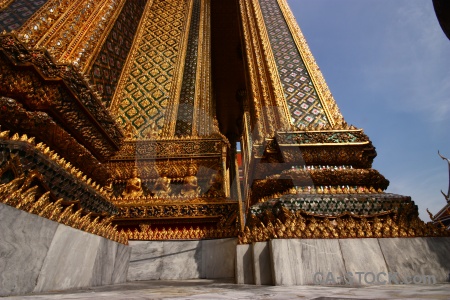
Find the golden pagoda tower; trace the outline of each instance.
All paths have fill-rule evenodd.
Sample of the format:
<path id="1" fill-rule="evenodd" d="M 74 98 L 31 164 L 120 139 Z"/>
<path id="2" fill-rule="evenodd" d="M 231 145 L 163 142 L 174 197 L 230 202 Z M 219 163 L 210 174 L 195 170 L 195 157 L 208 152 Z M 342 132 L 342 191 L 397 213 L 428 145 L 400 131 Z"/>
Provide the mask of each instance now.
<path id="1" fill-rule="evenodd" d="M 314 238 L 424 236 L 441 234 L 419 220 L 416 207 L 409 197 L 383 193 L 389 183 L 379 172 L 370 167 L 377 152 L 363 130 L 346 123 L 338 108 L 285 0 L 46 0 L 0 1 L 0 109 L 0 123 L 2 130 L 1 182 L 5 184 L 33 172 L 39 174 L 40 194 L 51 192 L 50 202 L 62 198 L 63 208 L 78 202 L 80 215 L 105 218 L 113 215 L 112 225 L 129 239 L 144 240 L 195 239 L 233 237 L 239 236 L 241 244 L 277 238 Z M 237 143 L 242 147 L 242 166 L 238 165 L 236 157 Z M 244 171 L 241 183 L 238 175 L 239 167 Z"/>

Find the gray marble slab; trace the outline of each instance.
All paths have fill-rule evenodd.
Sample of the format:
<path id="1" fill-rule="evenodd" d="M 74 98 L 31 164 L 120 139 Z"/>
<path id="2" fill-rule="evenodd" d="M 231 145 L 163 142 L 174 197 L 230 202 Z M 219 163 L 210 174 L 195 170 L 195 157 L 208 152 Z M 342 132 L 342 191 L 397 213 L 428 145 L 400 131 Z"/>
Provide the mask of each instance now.
<path id="1" fill-rule="evenodd" d="M 286 239 L 275 239 L 269 241 L 269 244 L 272 272 L 273 285 L 291 286 L 296 284 L 296 272 L 298 271 L 297 267 L 300 263 L 296 261 L 298 256 L 291 257 L 290 244 L 290 240 Z"/>
<path id="2" fill-rule="evenodd" d="M 252 257 L 254 276 L 254 280 L 256 285 L 273 285 L 272 272 L 269 244 L 268 242 L 257 242 L 252 245 L 252 249 L 253 253 Z"/>
<path id="3" fill-rule="evenodd" d="M 128 272 L 132 248 L 129 245 L 117 244 L 117 248 L 116 257 L 114 261 L 114 268 L 112 276 L 112 283 L 115 284 L 119 283 L 123 283 L 127 281 L 127 274 Z"/>
<path id="4" fill-rule="evenodd" d="M 324 274 L 332 274 L 336 281 L 342 283 L 343 281 L 343 277 L 346 273 L 346 271 L 342 255 L 339 245 L 339 241 L 335 239 L 308 239 L 304 240 L 291 240 L 291 247 L 296 250 L 297 258 L 296 262 L 300 264 L 297 269 L 302 271 L 296 273 L 302 276 L 297 276 L 297 285 L 302 285 L 315 284 L 315 276 L 318 272 L 322 272 Z"/>
<path id="5" fill-rule="evenodd" d="M 201 241 L 202 253 L 202 259 L 201 278 L 211 279 L 224 278 L 234 278 L 235 274 L 235 266 L 237 238 L 230 238 L 228 239 L 204 240 Z"/>
<path id="6" fill-rule="evenodd" d="M 130 281 L 141 280 L 154 280 L 163 279 L 167 280 L 186 279 L 196 279 L 201 277 L 202 259 L 201 241 L 131 241 L 130 245 L 132 249 L 127 279 Z"/>
<path id="7" fill-rule="evenodd" d="M 129 245 L 131 248 L 130 260 L 127 277 L 128 281 L 151 280 L 156 280 L 160 279 L 163 267 L 163 259 L 164 252 L 163 241 L 129 241 Z"/>
<path id="8" fill-rule="evenodd" d="M 92 280 L 94 264 L 97 257 L 97 253 L 100 242 L 103 238 L 95 235 L 83 232 L 61 224 L 59 224 L 42 267 L 34 292 L 54 290 L 62 290 L 66 289 L 90 286 Z"/>
<path id="9" fill-rule="evenodd" d="M 4 204 L 0 203 L 0 296 L 25 294 L 33 291 L 39 274 L 57 228 L 58 224 L 49 220 L 19 210 Z"/>
<path id="10" fill-rule="evenodd" d="M 387 238 L 379 239 L 379 241 L 389 272 L 394 272 L 398 274 L 399 279 L 403 282 L 408 282 L 414 280 L 414 276 L 418 275 L 417 280 L 419 280 L 421 275 L 434 275 L 437 282 L 448 282 L 450 271 L 450 257 L 449 253 L 450 247 L 450 238 L 445 238 Z"/>
<path id="11" fill-rule="evenodd" d="M 237 245 L 236 250 L 236 258 L 235 279 L 237 284 L 254 284 L 253 268 L 252 263 L 252 254 L 251 245 L 247 244 Z"/>
<path id="12" fill-rule="evenodd" d="M 162 262 L 163 266 L 160 279 L 163 280 L 190 279 L 200 279 L 202 263 L 201 261 L 202 257 L 201 241 L 165 241 L 163 244 L 163 251 Z"/>
<path id="13" fill-rule="evenodd" d="M 117 255 L 117 251 L 118 243 L 108 239 L 103 238 L 100 241 L 93 269 L 93 273 L 92 277 L 91 286 L 106 285 L 112 283 L 112 278 L 115 266 L 115 260 Z"/>
<path id="14" fill-rule="evenodd" d="M 346 276 L 356 284 L 366 285 L 369 284 L 373 284 L 378 281 L 382 282 L 387 279 L 388 270 L 377 238 L 365 238 L 363 239 L 340 239 L 339 242 L 346 270 L 350 274 Z M 363 272 L 364 274 L 359 274 L 356 272 Z"/>
<path id="15" fill-rule="evenodd" d="M 346 271 L 340 249 L 338 240 L 332 239 L 290 239 L 288 240 L 275 240 L 271 241 L 271 250 L 274 272 L 274 285 L 302 285 L 317 284 L 317 280 L 322 275 L 321 279 L 331 274 L 335 279 L 335 283 L 342 283 Z"/>

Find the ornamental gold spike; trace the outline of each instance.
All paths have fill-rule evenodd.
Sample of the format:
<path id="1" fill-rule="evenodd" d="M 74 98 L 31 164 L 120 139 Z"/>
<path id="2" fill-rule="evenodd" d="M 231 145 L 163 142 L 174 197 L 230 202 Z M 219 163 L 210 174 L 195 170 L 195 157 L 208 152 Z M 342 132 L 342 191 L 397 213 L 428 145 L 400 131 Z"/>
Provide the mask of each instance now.
<path id="1" fill-rule="evenodd" d="M 63 212 L 62 212 L 57 220 L 58 223 L 61 223 L 66 225 L 67 221 L 71 215 L 72 213 L 72 209 L 74 205 L 75 204 L 71 204 L 71 205 L 65 208 Z"/>
<path id="2" fill-rule="evenodd" d="M 61 206 L 61 202 L 64 200 L 61 198 L 57 201 L 56 201 L 52 207 L 52 210 L 50 214 L 49 215 L 48 219 L 55 221 L 56 221 L 61 212 L 62 207 Z"/>
<path id="3" fill-rule="evenodd" d="M 48 205 L 50 196 L 50 191 L 48 191 L 42 195 L 41 196 L 30 208 L 28 211 L 29 213 L 33 213 L 34 214 L 37 212 L 43 210 L 41 209 L 47 205 Z"/>
<path id="4" fill-rule="evenodd" d="M 78 210 L 68 218 L 67 224 L 72 227 L 74 228 L 78 228 L 78 226 L 81 221 L 81 214 L 83 210 L 83 208 L 81 208 Z"/>
<path id="5" fill-rule="evenodd" d="M 18 209 L 20 209 L 22 208 L 26 210 L 28 204 L 34 201 L 35 199 L 38 188 L 38 186 L 33 186 L 20 195 L 19 195 L 18 199 L 18 203 L 14 206 Z"/>
<path id="6" fill-rule="evenodd" d="M 79 225 L 78 229 L 85 230 L 86 230 L 86 228 L 91 221 L 91 214 L 92 214 L 90 211 L 89 213 L 82 217 L 79 223 Z"/>
<path id="7" fill-rule="evenodd" d="M 9 139 L 9 135 L 10 131 L 8 130 L 6 131 L 4 131 L 0 132 L 0 139 Z"/>
<path id="8" fill-rule="evenodd" d="M 0 186 L 0 201 L 3 201 L 4 196 L 5 196 L 12 193 L 14 191 L 16 191 L 23 182 L 25 178 L 24 174 L 22 174 L 22 175 L 14 179 L 8 183 L 2 184 Z"/>
<path id="9" fill-rule="evenodd" d="M 11 138 L 11 140 L 17 141 L 20 140 L 20 137 L 18 133 L 15 133 Z"/>
<path id="10" fill-rule="evenodd" d="M 15 206 L 17 201 L 19 198 L 22 192 L 21 188 L 16 190 L 13 190 L 12 193 L 8 193 L 7 196 L 6 196 L 2 198 L 2 202 L 11 206 Z"/>
<path id="11" fill-rule="evenodd" d="M 49 155 L 50 151 L 51 151 L 49 147 L 47 145 L 47 148 L 46 146 L 44 150 L 43 148 L 43 152 L 45 155 Z"/>
<path id="12" fill-rule="evenodd" d="M 49 215 L 52 209 L 54 204 L 52 203 L 50 203 L 46 205 L 37 215 L 39 215 L 41 217 L 48 218 Z"/>
<path id="13" fill-rule="evenodd" d="M 22 141 L 27 142 L 28 140 L 28 136 L 25 134 L 23 134 L 20 138 L 19 140 Z"/>

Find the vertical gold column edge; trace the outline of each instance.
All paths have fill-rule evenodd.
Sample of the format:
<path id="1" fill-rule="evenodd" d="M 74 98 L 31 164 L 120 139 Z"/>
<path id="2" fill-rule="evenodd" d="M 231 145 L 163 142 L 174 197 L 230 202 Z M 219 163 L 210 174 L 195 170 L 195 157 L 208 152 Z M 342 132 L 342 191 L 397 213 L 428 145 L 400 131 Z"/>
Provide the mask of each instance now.
<path id="1" fill-rule="evenodd" d="M 279 121 L 282 128 L 277 128 L 278 130 L 282 129 L 288 129 L 291 124 L 291 118 L 289 110 L 287 106 L 287 102 L 285 97 L 281 80 L 279 76 L 277 67 L 272 48 L 265 23 L 263 14 L 258 0 L 252 2 L 254 5 L 254 9 L 256 16 L 256 20 L 259 28 L 259 32 L 261 39 L 261 43 L 265 54 L 264 57 L 268 68 L 267 73 L 268 73 L 273 85 L 273 92 L 274 98 L 276 105 L 277 110 L 274 114 L 279 115 Z M 280 106 L 282 109 L 282 114 L 280 115 L 280 110 Z"/>
<path id="2" fill-rule="evenodd" d="M 198 136 L 200 124 L 202 120 L 198 118 L 200 112 L 199 111 L 203 96 L 203 91 L 200 87 L 202 82 L 204 65 L 203 66 L 204 59 L 203 55 L 204 51 L 204 37 L 205 23 L 204 25 L 205 17 L 205 0 L 198 0 L 201 1 L 200 8 L 200 15 L 198 37 L 197 54 L 197 63 L 195 77 L 195 88 L 193 114 L 193 119 L 191 132 L 193 136 Z"/>
<path id="3" fill-rule="evenodd" d="M 251 55 L 253 63 L 249 67 L 253 69 L 254 83 L 253 89 L 258 92 L 258 98 L 253 99 L 254 107 L 257 109 L 256 114 L 256 119 L 261 120 L 262 130 L 258 132 L 258 138 L 261 143 L 263 139 L 273 134 L 274 132 L 273 122 L 271 114 L 266 113 L 265 109 L 267 110 L 272 104 L 271 96 L 268 85 L 265 70 L 263 66 L 263 60 L 260 47 L 261 47 L 258 36 L 258 32 L 257 25 L 255 20 L 256 18 L 252 9 L 251 1 L 244 1 L 246 5 L 245 8 L 247 14 L 249 43 L 251 46 Z"/>
<path id="4" fill-rule="evenodd" d="M 55 23 L 51 25 L 45 33 L 36 43 L 34 47 L 37 48 L 44 47 L 53 36 L 55 36 L 68 20 L 70 15 L 72 14 L 75 9 L 76 8 L 83 5 L 84 1 L 75 1 L 64 12 L 58 19 Z"/>
<path id="5" fill-rule="evenodd" d="M 60 63 L 68 63 L 73 62 L 76 56 L 75 52 L 77 51 L 79 46 L 85 41 L 86 36 L 92 35 L 93 33 L 99 25 L 98 19 L 101 17 L 109 3 L 105 1 L 103 3 L 99 4 L 87 21 L 83 23 L 80 29 L 78 34 L 71 40 L 68 47 L 62 53 L 58 59 Z M 103 35 L 105 31 L 101 34 Z M 114 0 L 111 2 L 115 2 Z M 86 53 L 83 54 L 86 55 Z"/>
<path id="6" fill-rule="evenodd" d="M 98 55 L 110 33 L 120 15 L 127 0 L 120 0 L 121 2 L 118 7 L 110 21 L 107 28 L 105 29 L 103 34 L 94 50 L 84 65 L 82 71 L 84 73 L 88 72 L 92 67 L 95 62 Z"/>

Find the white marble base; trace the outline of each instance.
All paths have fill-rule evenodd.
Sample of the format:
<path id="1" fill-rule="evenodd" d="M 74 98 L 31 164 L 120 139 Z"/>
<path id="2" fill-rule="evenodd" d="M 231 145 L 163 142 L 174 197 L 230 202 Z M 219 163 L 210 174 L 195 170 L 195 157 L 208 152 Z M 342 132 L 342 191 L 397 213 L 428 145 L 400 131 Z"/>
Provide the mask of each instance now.
<path id="1" fill-rule="evenodd" d="M 353 285 L 370 285 L 384 281 L 388 284 L 410 284 L 416 275 L 418 280 L 428 280 L 421 275 L 434 276 L 436 283 L 449 282 L 450 270 L 449 250 L 450 246 L 450 238 L 393 238 L 371 239 L 282 239 L 269 241 L 271 253 L 270 257 L 273 269 L 273 279 L 274 285 L 315 285 L 320 278 L 314 276 L 320 272 L 325 278 L 328 274 L 332 274 L 332 281 L 324 284 L 330 285 L 334 284 L 339 285 L 344 284 L 344 277 L 349 278 L 349 273 L 353 280 Z M 398 279 L 389 281 L 389 274 L 397 273 Z M 362 280 L 357 272 L 362 272 Z"/>
<path id="2" fill-rule="evenodd" d="M 130 241 L 129 244 L 131 248 L 131 252 L 130 261 L 127 278 L 128 281 L 145 280 L 156 280 L 160 279 L 163 267 L 162 265 L 163 249 L 163 242 L 132 241 Z"/>
<path id="3" fill-rule="evenodd" d="M 234 278 L 234 272 L 236 239 L 230 239 L 207 240 L 195 241 L 130 241 L 130 245 L 132 249 L 128 274 L 128 281 L 147 280 L 165 280 L 196 279 L 203 278 L 207 279 L 222 278 Z"/>
<path id="4" fill-rule="evenodd" d="M 34 292 L 40 292 L 54 289 L 54 287 L 61 289 L 77 288 L 87 286 L 89 286 L 92 279 L 94 263 L 97 256 L 97 251 L 99 247 L 101 237 L 90 234 L 65 226 L 58 226 L 57 230 L 40 273 Z"/>
<path id="5" fill-rule="evenodd" d="M 405 282 L 410 281 L 417 275 L 431 275 L 435 276 L 437 282 L 450 282 L 450 238 L 446 237 L 442 238 L 392 238 L 378 239 L 383 252 L 387 267 L 390 272 L 396 272 L 401 280 Z"/>
<path id="6" fill-rule="evenodd" d="M 343 239 L 339 240 L 339 243 L 344 261 L 346 270 L 355 276 L 360 276 L 355 272 L 371 272 L 375 274 L 388 273 L 388 269 L 385 262 L 383 254 L 380 247 L 378 239 L 374 238 L 367 238 L 363 239 Z M 368 279 L 369 283 L 372 280 L 369 274 Z M 380 280 L 384 280 L 382 276 L 381 275 Z"/>
<path id="7" fill-rule="evenodd" d="M 159 279 L 166 280 L 193 279 L 200 278 L 202 264 L 201 260 L 202 254 L 202 249 L 200 241 L 173 241 L 168 242 L 163 242 L 163 255 L 161 259 L 162 261 L 162 271 Z"/>
<path id="8" fill-rule="evenodd" d="M 18 295 L 32 292 L 36 284 L 41 269 L 55 233 L 58 227 L 57 223 L 27 213 L 6 205 L 0 203 L 0 296 L 13 295 Z"/>
<path id="9" fill-rule="evenodd" d="M 270 241 L 270 245 L 272 253 L 273 267 L 273 277 L 275 285 L 306 285 L 315 283 L 315 277 L 316 273 L 328 274 L 330 272 L 336 277 L 342 278 L 337 281 L 342 282 L 346 272 L 338 240 L 334 239 L 279 239 Z"/>
<path id="10" fill-rule="evenodd" d="M 228 239 L 206 240 L 201 241 L 202 245 L 202 271 L 201 278 L 209 279 L 213 279 L 234 278 L 235 274 L 235 261 L 236 257 L 235 253 L 237 244 L 237 240 L 234 238 L 226 238 Z"/>
<path id="11" fill-rule="evenodd" d="M 251 245 L 247 244 L 242 245 L 237 245 L 236 250 L 236 271 L 235 278 L 237 284 L 254 284 L 253 268 L 251 248 Z"/>
<path id="12" fill-rule="evenodd" d="M 269 242 L 259 242 L 252 244 L 252 255 L 254 281 L 256 285 L 273 285 L 272 272 L 272 268 L 270 256 Z"/>
<path id="13" fill-rule="evenodd" d="M 107 239 L 72 228 L 16 209 L 0 203 L 0 296 L 27 294 L 25 293 L 68 289 L 125 282 L 131 248 L 117 243 Z"/>
<path id="14" fill-rule="evenodd" d="M 112 284 L 123 283 L 127 281 L 127 276 L 131 254 L 131 247 L 127 245 L 117 243 L 117 250 L 115 259 L 114 264 L 114 269 L 112 275 L 111 282 Z"/>

